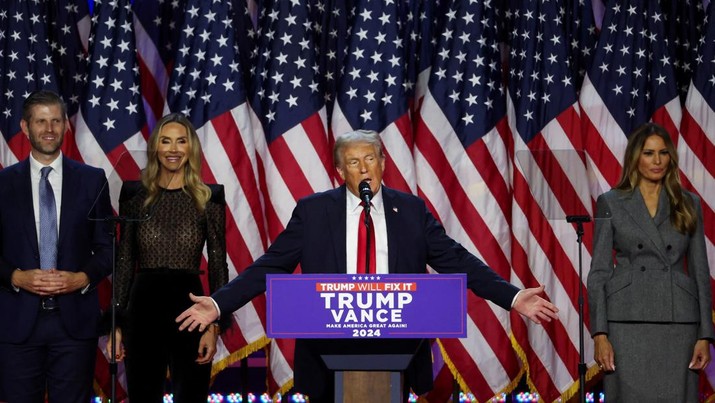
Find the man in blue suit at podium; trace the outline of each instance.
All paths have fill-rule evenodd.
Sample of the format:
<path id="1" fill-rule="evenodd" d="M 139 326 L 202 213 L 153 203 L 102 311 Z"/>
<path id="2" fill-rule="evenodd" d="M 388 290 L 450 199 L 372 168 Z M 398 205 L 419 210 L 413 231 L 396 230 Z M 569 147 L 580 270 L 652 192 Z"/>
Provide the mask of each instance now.
<path id="1" fill-rule="evenodd" d="M 521 290 L 507 282 L 480 260 L 448 236 L 420 198 L 382 186 L 385 159 L 379 135 L 375 132 L 359 130 L 338 137 L 332 154 L 338 174 L 346 182 L 338 188 L 309 196 L 299 201 L 287 226 L 265 253 L 235 279 L 209 297 L 190 296 L 195 304 L 177 318 L 181 329 L 203 330 L 222 315 L 231 314 L 266 289 L 266 274 L 291 274 L 299 263 L 303 273 L 363 273 L 365 261 L 370 261 L 370 273 L 425 273 L 428 264 L 439 273 L 467 273 L 467 285 L 476 295 L 489 300 L 507 310 L 513 309 L 537 323 L 557 319 L 558 308 L 538 295 L 543 292 L 543 286 Z M 295 388 L 309 395 L 311 402 L 333 400 L 333 384 L 331 374 L 312 347 L 320 343 L 298 338 L 295 347 Z M 419 395 L 432 389 L 431 358 L 427 343 L 422 343 L 405 375 L 406 383 Z M 361 232 L 365 209 L 363 201 L 367 197 L 370 207 L 367 213 L 372 219 L 373 235 L 369 235 L 374 246 L 370 258 L 362 251 L 367 251 L 361 238 L 369 236 Z"/>
<path id="2" fill-rule="evenodd" d="M 111 272 L 112 240 L 103 218 L 113 215 L 104 171 L 70 160 L 60 151 L 67 122 L 65 104 L 56 93 L 42 90 L 33 93 L 24 101 L 21 128 L 32 146 L 29 158 L 0 170 L 0 298 L 0 400 L 12 403 L 44 403 L 46 394 L 50 403 L 89 402 L 91 398 L 100 314 L 97 284 Z"/>

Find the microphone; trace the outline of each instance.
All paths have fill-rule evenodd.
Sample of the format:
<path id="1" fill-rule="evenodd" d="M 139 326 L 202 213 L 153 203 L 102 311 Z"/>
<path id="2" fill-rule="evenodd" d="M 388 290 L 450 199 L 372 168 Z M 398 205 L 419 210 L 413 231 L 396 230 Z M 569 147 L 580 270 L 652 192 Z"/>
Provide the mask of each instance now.
<path id="1" fill-rule="evenodd" d="M 359 183 L 358 189 L 359 191 L 359 197 L 364 204 L 364 208 L 366 209 L 366 212 L 369 212 L 370 206 L 370 201 L 373 196 L 373 192 L 371 189 L 369 182 L 364 180 Z"/>

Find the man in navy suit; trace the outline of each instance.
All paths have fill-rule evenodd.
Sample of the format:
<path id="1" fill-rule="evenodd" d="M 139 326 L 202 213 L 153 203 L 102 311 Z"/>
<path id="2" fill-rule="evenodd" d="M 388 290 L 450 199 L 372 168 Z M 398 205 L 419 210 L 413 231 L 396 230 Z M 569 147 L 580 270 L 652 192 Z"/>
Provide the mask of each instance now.
<path id="1" fill-rule="evenodd" d="M 24 101 L 21 128 L 31 144 L 30 157 L 0 171 L 0 257 L 0 381 L 0 396 L 8 402 L 36 403 L 44 402 L 46 392 L 50 402 L 87 402 L 91 400 L 100 313 L 96 286 L 111 270 L 112 239 L 102 219 L 112 214 L 104 171 L 64 158 L 60 150 L 67 123 L 65 104 L 57 94 L 49 91 L 36 91 Z M 49 227 L 44 215 L 53 217 Z M 46 202 L 48 197 L 53 199 L 52 203 Z"/>
<path id="2" fill-rule="evenodd" d="M 203 329 L 223 314 L 229 314 L 265 291 L 265 275 L 292 273 L 299 263 L 303 273 L 355 273 L 359 271 L 357 244 L 361 207 L 359 184 L 364 181 L 368 182 L 374 195 L 371 200 L 371 215 L 375 232 L 375 253 L 376 273 L 425 273 L 427 264 L 440 273 L 466 273 L 468 286 L 476 295 L 490 300 L 505 309 L 514 309 L 537 323 L 557 319 L 557 308 L 539 296 L 544 287 L 521 290 L 509 283 L 448 236 L 420 198 L 381 186 L 385 160 L 378 133 L 360 130 L 345 134 L 336 140 L 333 156 L 337 171 L 346 184 L 338 188 L 313 195 L 299 201 L 287 226 L 263 256 L 231 282 L 208 297 L 191 297 L 196 303 L 177 318 L 181 329 Z M 298 339 L 295 348 L 295 385 L 297 390 L 309 395 L 311 401 L 332 401 L 332 384 L 330 374 L 315 352 L 316 347 L 329 342 Z M 428 391 L 432 388 L 431 359 L 428 345 L 423 342 L 406 373 L 406 381 L 418 395 Z"/>

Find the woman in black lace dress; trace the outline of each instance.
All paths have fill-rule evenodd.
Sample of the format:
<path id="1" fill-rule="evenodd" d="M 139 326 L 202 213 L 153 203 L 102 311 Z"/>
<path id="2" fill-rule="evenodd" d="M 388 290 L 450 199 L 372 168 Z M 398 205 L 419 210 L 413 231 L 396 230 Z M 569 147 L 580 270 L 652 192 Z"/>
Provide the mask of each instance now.
<path id="1" fill-rule="evenodd" d="M 140 182 L 125 182 L 120 199 L 120 215 L 130 218 L 122 225 L 117 261 L 116 286 L 118 307 L 117 360 L 125 359 L 128 392 L 132 403 L 145 402 L 155 403 L 163 401 L 167 366 L 170 372 L 174 403 L 206 402 L 212 363 L 220 328 L 215 324 L 202 334 L 178 331 L 174 318 L 191 304 L 189 293 L 203 295 L 200 266 L 203 247 L 207 244 L 209 293 L 215 291 L 227 282 L 225 239 L 225 206 L 222 186 L 204 184 L 201 179 L 201 147 L 195 130 L 189 120 L 181 114 L 169 114 L 159 121 L 148 141 L 148 162 Z"/>

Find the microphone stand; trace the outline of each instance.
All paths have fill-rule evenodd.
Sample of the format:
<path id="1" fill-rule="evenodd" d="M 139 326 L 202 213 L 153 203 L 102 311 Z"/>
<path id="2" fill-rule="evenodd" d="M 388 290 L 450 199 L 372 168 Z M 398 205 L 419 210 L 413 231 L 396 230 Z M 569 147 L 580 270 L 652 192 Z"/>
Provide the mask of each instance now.
<path id="1" fill-rule="evenodd" d="M 110 393 L 110 403 L 116 403 L 116 385 L 118 365 L 116 359 L 116 353 L 117 349 L 116 342 L 116 319 L 118 302 L 116 296 L 116 263 L 117 231 L 117 226 L 129 222 L 143 222 L 148 220 L 153 216 L 154 212 L 153 208 L 160 199 L 164 192 L 160 192 L 159 197 L 144 216 L 137 218 L 131 218 L 124 216 L 109 216 L 104 218 L 104 222 L 111 223 L 112 252 L 111 277 L 112 277 L 110 311 L 110 339 L 109 364 L 110 380 L 111 384 Z"/>
<path id="2" fill-rule="evenodd" d="M 112 279 L 111 291 L 110 314 L 111 321 L 110 324 L 110 349 L 109 354 L 110 358 L 109 363 L 110 380 L 111 384 L 110 403 L 116 403 L 116 387 L 117 369 L 118 365 L 116 359 L 116 337 L 115 333 L 116 329 L 116 310 L 117 306 L 116 295 L 116 254 L 117 232 L 117 225 L 126 221 L 126 217 L 118 216 L 105 217 L 104 222 L 111 223 L 112 253 L 112 269 L 111 273 Z"/>
<path id="3" fill-rule="evenodd" d="M 366 239 L 365 274 L 368 275 L 370 274 L 371 239 L 370 232 L 371 222 L 370 209 L 370 205 L 368 202 L 364 207 L 365 216 L 364 220 L 364 224 L 366 228 Z"/>
<path id="4" fill-rule="evenodd" d="M 586 403 L 585 390 L 585 382 L 586 366 L 584 358 L 584 329 L 583 331 L 584 321 L 583 317 L 584 311 L 584 300 L 582 274 L 582 237 L 584 233 L 583 223 L 592 221 L 588 215 L 567 215 L 565 220 L 569 223 L 576 223 L 576 228 L 578 248 L 578 276 L 579 280 L 578 301 L 579 333 L 579 361 L 578 365 L 579 379 L 579 402 Z"/>

